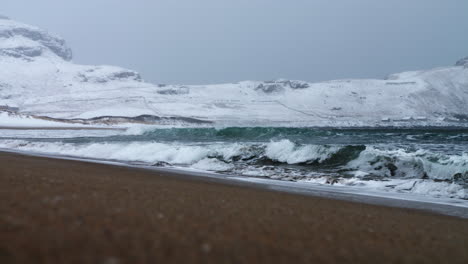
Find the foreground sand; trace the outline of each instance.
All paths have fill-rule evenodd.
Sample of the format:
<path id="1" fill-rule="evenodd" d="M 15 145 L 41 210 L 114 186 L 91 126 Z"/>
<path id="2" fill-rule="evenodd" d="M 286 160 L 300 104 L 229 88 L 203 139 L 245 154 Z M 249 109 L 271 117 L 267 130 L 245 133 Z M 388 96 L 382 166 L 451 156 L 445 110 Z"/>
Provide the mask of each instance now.
<path id="1" fill-rule="evenodd" d="M 410 210 L 384 207 L 282 193 L 224 184 L 173 174 L 73 161 L 67 161 L 0 153 L 0 263 L 101 263 L 106 264 L 131 263 L 468 263 L 468 220 Z"/>

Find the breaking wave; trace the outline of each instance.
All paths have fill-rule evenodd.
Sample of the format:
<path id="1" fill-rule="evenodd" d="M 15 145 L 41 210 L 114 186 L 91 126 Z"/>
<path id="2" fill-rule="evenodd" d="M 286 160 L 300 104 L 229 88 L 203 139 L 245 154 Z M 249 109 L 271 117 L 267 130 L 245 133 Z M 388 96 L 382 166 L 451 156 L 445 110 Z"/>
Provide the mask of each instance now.
<path id="1" fill-rule="evenodd" d="M 254 161 L 258 164 L 265 162 L 270 163 L 274 162 L 288 164 L 311 164 L 334 163 L 345 164 L 348 160 L 341 160 L 342 158 L 347 159 L 343 153 L 351 150 L 362 151 L 366 146 L 297 145 L 288 140 L 267 143 L 263 144 L 233 143 L 189 144 L 146 142 L 134 142 L 126 143 L 114 142 L 81 144 L 57 142 L 32 142 L 20 140 L 5 140 L 0 142 L 0 147 L 5 148 L 34 152 L 110 160 L 129 161 L 153 163 L 166 163 L 176 165 L 191 165 L 205 158 L 213 158 L 228 163 L 247 161 Z"/>
<path id="2" fill-rule="evenodd" d="M 452 155 L 437 153 L 422 149 L 414 151 L 400 148 L 396 149 L 382 149 L 375 146 L 369 146 L 362 152 L 357 159 L 353 160 L 347 164 L 348 168 L 364 172 L 368 175 L 377 175 L 382 177 L 403 178 L 409 178 L 430 179 L 438 181 L 453 181 L 468 184 L 468 153 L 463 153 L 456 155 Z"/>
<path id="3" fill-rule="evenodd" d="M 0 136 L 0 148 L 65 156 L 116 161 L 154 166 L 171 166 L 230 174 L 290 181 L 300 181 L 351 186 L 366 186 L 371 189 L 406 192 L 436 196 L 468 199 L 468 143 L 467 131 L 394 130 L 384 129 L 380 130 L 287 128 L 254 128 L 169 128 L 129 131 L 120 134 L 107 136 L 67 137 L 46 137 L 40 132 L 38 138 L 11 139 L 8 135 Z"/>
<path id="4" fill-rule="evenodd" d="M 115 160 L 131 162 L 142 162 L 150 164 L 166 164 L 184 166 L 190 166 L 195 165 L 206 170 L 223 171 L 241 167 L 278 165 L 281 169 L 288 168 L 293 168 L 299 171 L 307 172 L 321 170 L 328 172 L 340 172 L 343 177 L 350 176 L 372 179 L 399 178 L 430 179 L 438 181 L 458 182 L 468 184 L 468 154 L 464 152 L 460 154 L 445 154 L 423 149 L 416 150 L 378 145 L 330 145 L 296 144 L 289 140 L 272 141 L 267 143 L 196 143 L 191 144 L 147 142 L 113 142 L 91 143 L 35 142 L 20 140 L 2 140 L 0 147 L 19 150 L 107 160 Z M 218 162 L 201 162 L 205 159 L 220 161 Z M 219 162 L 231 165 L 229 166 L 219 166 Z M 212 169 L 208 164 L 214 164 Z"/>

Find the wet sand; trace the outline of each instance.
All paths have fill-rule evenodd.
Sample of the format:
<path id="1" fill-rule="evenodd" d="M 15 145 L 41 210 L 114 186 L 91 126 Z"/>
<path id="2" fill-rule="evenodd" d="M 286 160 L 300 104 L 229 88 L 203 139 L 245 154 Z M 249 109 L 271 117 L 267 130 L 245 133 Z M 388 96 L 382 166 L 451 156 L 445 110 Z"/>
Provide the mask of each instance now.
<path id="1" fill-rule="evenodd" d="M 159 172 L 100 164 L 26 156 L 0 152 L 0 263 L 245 263 L 468 263 L 468 220 L 407 209 L 395 208 L 269 191 L 251 187 L 215 182 L 208 179 L 167 172 Z"/>

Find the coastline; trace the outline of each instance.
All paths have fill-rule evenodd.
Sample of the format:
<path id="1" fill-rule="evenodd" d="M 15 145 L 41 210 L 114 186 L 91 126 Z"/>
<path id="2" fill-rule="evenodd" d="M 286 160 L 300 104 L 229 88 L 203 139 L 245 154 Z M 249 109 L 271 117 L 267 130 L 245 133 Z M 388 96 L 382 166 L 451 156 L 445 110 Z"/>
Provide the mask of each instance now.
<path id="1" fill-rule="evenodd" d="M 468 204 L 457 199 L 453 199 L 435 198 L 394 192 L 395 193 L 373 192 L 366 190 L 358 189 L 348 186 L 338 186 L 300 183 L 288 181 L 277 180 L 255 177 L 222 174 L 218 173 L 178 167 L 162 167 L 111 160 L 102 160 L 89 158 L 70 156 L 57 155 L 6 149 L 0 148 L 0 153 L 9 153 L 19 155 L 52 159 L 81 162 L 145 170 L 154 173 L 167 173 L 175 177 L 181 177 L 182 179 L 206 181 L 242 187 L 247 187 L 278 192 L 331 199 L 382 206 L 410 209 L 445 215 L 458 217 L 468 219 Z"/>
<path id="2" fill-rule="evenodd" d="M 43 126 L 0 126 L 0 130 L 118 130 L 116 131 L 122 130 L 126 130 L 126 128 L 112 127 L 97 127 L 89 126 L 91 127 L 77 126 L 62 126 L 64 127 L 57 126 L 53 127 Z"/>
<path id="3" fill-rule="evenodd" d="M 251 184 L 221 182 L 207 177 L 193 177 L 180 173 L 111 165 L 0 152 L 0 204 L 0 263 L 153 263 L 159 261 L 163 263 L 189 262 L 196 263 L 260 263 L 309 262 L 333 263 L 344 261 L 371 263 L 377 261 L 381 263 L 408 262 L 443 263 L 449 259 L 453 263 L 467 263 L 468 255 L 464 247 L 468 242 L 468 220 L 416 210 L 374 205 L 263 189 Z"/>

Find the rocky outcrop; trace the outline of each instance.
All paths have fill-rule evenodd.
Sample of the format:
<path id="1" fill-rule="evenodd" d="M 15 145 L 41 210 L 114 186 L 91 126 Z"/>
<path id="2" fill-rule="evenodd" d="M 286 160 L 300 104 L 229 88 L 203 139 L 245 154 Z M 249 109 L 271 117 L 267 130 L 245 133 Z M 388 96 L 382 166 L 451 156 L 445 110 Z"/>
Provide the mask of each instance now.
<path id="1" fill-rule="evenodd" d="M 0 52 L 4 54 L 16 57 L 32 57 L 41 55 L 45 49 L 49 50 L 54 54 L 63 59 L 69 62 L 72 58 L 72 51 L 66 44 L 65 40 L 57 36 L 51 34 L 45 31 L 28 25 L 5 19 L 0 19 L 0 39 L 10 45 L 6 46 L 0 46 Z M 13 44 L 17 43 L 17 45 Z"/>
<path id="2" fill-rule="evenodd" d="M 129 70 L 111 66 L 97 66 L 95 67 L 91 67 L 84 71 L 77 73 L 77 77 L 78 81 L 82 82 L 99 83 L 105 83 L 113 81 L 117 81 L 128 80 L 134 81 L 141 82 L 142 80 L 141 76 L 137 72 Z"/>
<path id="3" fill-rule="evenodd" d="M 21 47 L 11 48 L 6 48 L 0 49 L 0 56 L 7 56 L 16 58 L 20 58 L 24 60 L 31 61 L 34 57 L 38 57 L 42 55 L 44 51 L 44 48 L 39 46 L 37 47 L 23 47 L 19 46 Z"/>
<path id="4" fill-rule="evenodd" d="M 468 68 L 468 57 L 464 57 L 466 58 L 463 58 L 457 61 L 455 65 L 456 66 L 465 66 L 463 67 Z"/>
<path id="5" fill-rule="evenodd" d="M 260 83 L 255 89 L 255 90 L 260 91 L 267 94 L 283 92 L 285 88 L 284 85 L 283 85 L 279 83 Z"/>
<path id="6" fill-rule="evenodd" d="M 309 88 L 309 83 L 308 83 L 304 81 L 297 80 L 293 80 L 279 79 L 280 80 L 276 80 L 275 83 L 279 83 L 283 85 L 292 89 L 302 89 Z"/>
<path id="7" fill-rule="evenodd" d="M 275 93 L 279 93 L 285 91 L 285 89 L 289 88 L 290 89 L 304 89 L 309 88 L 309 83 L 302 81 L 295 80 L 277 79 L 279 80 L 270 81 L 266 81 L 259 84 L 255 87 L 255 90 L 264 92 L 264 93 L 268 94 Z"/>
<path id="8" fill-rule="evenodd" d="M 187 94 L 191 91 L 190 90 L 188 87 L 184 86 L 173 86 L 175 87 L 160 89 L 157 92 L 157 93 L 163 95 L 182 95 Z"/>

